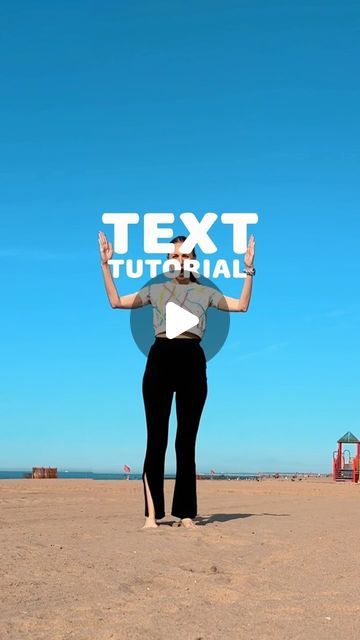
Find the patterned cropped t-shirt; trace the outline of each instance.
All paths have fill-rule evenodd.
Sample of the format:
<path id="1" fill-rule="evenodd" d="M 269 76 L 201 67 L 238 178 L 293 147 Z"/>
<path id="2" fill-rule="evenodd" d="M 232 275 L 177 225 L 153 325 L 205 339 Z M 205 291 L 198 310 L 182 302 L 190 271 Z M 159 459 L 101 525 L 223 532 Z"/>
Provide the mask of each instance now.
<path id="1" fill-rule="evenodd" d="M 213 307 L 218 308 L 219 302 L 223 297 L 223 294 L 215 288 L 191 282 L 187 284 L 175 284 L 172 282 L 157 284 L 150 284 L 140 290 L 138 294 L 141 298 L 144 305 L 150 303 L 153 307 L 153 323 L 155 335 L 166 332 L 166 303 L 172 302 L 192 313 L 199 318 L 199 324 L 191 329 L 191 333 L 197 336 L 201 339 L 206 329 L 206 312 L 209 307 Z"/>

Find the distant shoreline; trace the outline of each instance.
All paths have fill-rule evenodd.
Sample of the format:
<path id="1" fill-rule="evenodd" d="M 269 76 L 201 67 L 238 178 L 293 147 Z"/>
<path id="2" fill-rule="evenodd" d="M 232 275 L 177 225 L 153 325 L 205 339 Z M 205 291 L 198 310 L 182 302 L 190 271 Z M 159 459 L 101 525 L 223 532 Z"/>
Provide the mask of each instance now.
<path id="1" fill-rule="evenodd" d="M 271 478 L 279 479 L 284 478 L 328 477 L 332 473 L 300 472 L 221 472 L 213 474 L 197 472 L 197 480 L 207 479 L 226 480 L 253 480 L 258 481 L 262 479 Z M 112 473 L 90 472 L 62 471 L 57 471 L 57 478 L 50 479 L 81 479 L 104 480 L 142 480 L 142 473 Z M 25 470 L 23 471 L 0 471 L 0 479 L 31 479 L 31 471 Z M 164 480 L 175 480 L 175 474 L 164 474 Z"/>

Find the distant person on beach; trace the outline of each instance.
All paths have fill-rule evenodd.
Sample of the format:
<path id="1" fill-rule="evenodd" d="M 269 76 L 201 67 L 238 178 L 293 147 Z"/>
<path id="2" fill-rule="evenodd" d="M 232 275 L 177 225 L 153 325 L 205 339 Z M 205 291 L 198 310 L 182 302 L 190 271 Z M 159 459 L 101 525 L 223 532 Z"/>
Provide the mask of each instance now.
<path id="1" fill-rule="evenodd" d="M 194 520 L 197 515 L 195 448 L 200 419 L 207 396 L 206 358 L 200 343 L 206 327 L 206 311 L 210 306 L 226 312 L 247 312 L 250 303 L 254 270 L 255 236 L 250 236 L 244 260 L 246 269 L 246 275 L 240 297 L 236 298 L 225 296 L 215 288 L 200 284 L 194 274 L 184 272 L 184 259 L 196 259 L 196 253 L 186 254 L 180 251 L 186 236 L 178 236 L 172 240 L 174 251 L 168 258 L 178 260 L 180 268 L 176 277 L 162 284 L 152 284 L 132 294 L 120 296 L 114 283 L 108 262 L 113 256 L 113 247 L 101 230 L 98 235 L 102 272 L 109 301 L 113 309 L 131 309 L 151 304 L 153 308 L 153 321 L 155 338 L 148 355 L 142 386 L 147 428 L 147 446 L 142 475 L 145 505 L 145 523 L 143 529 L 159 527 L 156 521 L 165 517 L 164 492 L 164 470 L 168 436 L 169 421 L 174 391 L 176 395 L 177 428 L 175 445 L 177 468 L 171 514 L 180 519 L 179 523 L 188 528 L 196 527 Z M 165 310 L 166 304 L 170 299 L 181 306 L 186 302 L 186 309 L 199 316 L 199 324 L 175 338 L 167 339 Z"/>

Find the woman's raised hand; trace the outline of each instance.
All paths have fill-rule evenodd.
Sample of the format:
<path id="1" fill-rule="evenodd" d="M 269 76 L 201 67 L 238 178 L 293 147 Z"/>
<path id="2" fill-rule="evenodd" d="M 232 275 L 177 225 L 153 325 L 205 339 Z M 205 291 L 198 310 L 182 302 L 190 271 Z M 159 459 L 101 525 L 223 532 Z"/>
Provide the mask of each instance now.
<path id="1" fill-rule="evenodd" d="M 107 263 L 111 258 L 113 254 L 113 249 L 112 245 L 107 239 L 105 234 L 101 231 L 99 231 L 98 237 L 99 245 L 101 260 L 102 264 Z"/>
<path id="2" fill-rule="evenodd" d="M 247 248 L 247 250 L 245 254 L 244 261 L 246 267 L 250 267 L 253 266 L 253 262 L 255 253 L 255 239 L 253 234 L 251 234 Z"/>

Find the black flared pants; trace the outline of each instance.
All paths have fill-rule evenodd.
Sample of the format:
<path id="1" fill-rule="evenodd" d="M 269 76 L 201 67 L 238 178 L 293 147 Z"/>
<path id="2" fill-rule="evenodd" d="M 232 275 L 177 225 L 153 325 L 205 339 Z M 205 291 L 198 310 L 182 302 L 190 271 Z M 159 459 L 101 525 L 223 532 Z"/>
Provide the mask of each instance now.
<path id="1" fill-rule="evenodd" d="M 147 431 L 147 444 L 142 476 L 144 488 L 145 508 L 145 516 L 149 516 L 149 510 L 145 482 L 145 474 L 155 510 L 155 518 L 159 519 L 165 517 L 164 486 L 165 453 L 167 448 L 169 423 L 173 394 L 176 394 L 177 429 L 175 442 L 176 460 L 176 476 L 171 514 L 180 518 L 196 518 L 197 512 L 195 446 L 201 416 L 207 393 L 206 357 L 198 339 L 179 338 L 171 339 L 157 337 L 149 352 L 143 380 L 143 395 L 145 408 Z"/>

